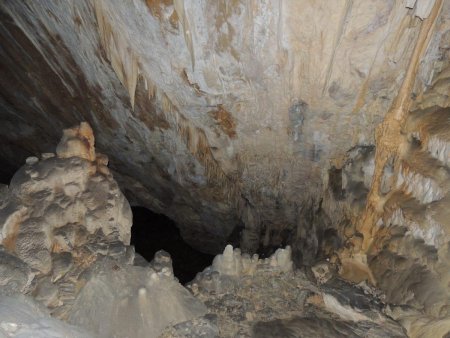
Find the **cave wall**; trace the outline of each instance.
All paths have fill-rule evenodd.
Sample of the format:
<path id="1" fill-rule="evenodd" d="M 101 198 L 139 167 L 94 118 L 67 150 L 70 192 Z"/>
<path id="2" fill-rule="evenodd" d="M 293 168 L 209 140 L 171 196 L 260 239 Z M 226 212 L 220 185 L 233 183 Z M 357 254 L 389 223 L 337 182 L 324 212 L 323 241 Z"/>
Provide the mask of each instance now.
<path id="1" fill-rule="evenodd" d="M 399 90 L 423 22 L 430 12 L 433 1 L 419 1 L 412 10 L 399 1 L 199 1 L 86 1 L 51 2 L 7 1 L 1 3 L 1 107 L 0 152 L 5 177 L 21 165 L 26 156 L 49 151 L 60 135 L 60 130 L 87 120 L 94 129 L 98 149 L 109 156 L 111 169 L 130 202 L 170 216 L 179 224 L 183 236 L 189 243 L 206 252 L 218 253 L 242 226 L 243 250 L 254 250 L 261 246 L 275 247 L 283 242 L 296 241 L 300 247 L 316 251 L 326 227 L 335 227 L 352 212 L 346 201 L 328 197 L 329 169 L 341 169 L 351 158 L 353 150 L 375 145 L 374 129 L 382 120 Z M 444 1 L 425 52 L 422 56 L 414 86 L 414 104 L 422 108 L 448 105 L 448 49 L 450 4 Z M 314 218 L 317 226 L 304 221 Z"/>

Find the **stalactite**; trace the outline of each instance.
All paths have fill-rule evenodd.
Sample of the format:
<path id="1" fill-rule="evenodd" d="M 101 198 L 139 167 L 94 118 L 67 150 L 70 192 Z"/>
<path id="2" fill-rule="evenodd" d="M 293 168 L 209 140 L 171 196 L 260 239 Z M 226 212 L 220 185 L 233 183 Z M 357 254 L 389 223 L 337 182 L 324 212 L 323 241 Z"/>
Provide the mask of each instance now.
<path id="1" fill-rule="evenodd" d="M 185 11 L 184 2 L 183 0 L 174 0 L 174 6 L 176 11 L 178 15 L 178 17 L 182 25 L 186 45 L 190 53 L 191 59 L 192 69 L 194 69 L 195 65 L 195 57 L 192 38 L 192 32 L 190 28 L 188 19 L 187 19 Z"/>
<path id="2" fill-rule="evenodd" d="M 113 29 L 113 25 L 108 15 L 103 6 L 103 0 L 95 0 L 94 3 L 95 11 L 98 25 L 98 29 L 102 44 L 107 56 L 111 63 L 111 65 L 123 86 L 127 89 L 130 99 L 132 108 L 134 110 L 135 94 L 139 73 L 138 58 L 131 50 L 127 42 L 127 38 L 121 35 L 118 31 Z"/>
<path id="3" fill-rule="evenodd" d="M 103 0 L 95 0 L 94 3 L 98 24 L 98 28 L 102 43 L 111 64 L 119 79 L 128 92 L 130 97 L 130 103 L 134 109 L 135 93 L 139 74 L 143 77 L 148 91 L 149 99 L 155 98 L 162 110 L 165 118 L 170 125 L 174 126 L 190 153 L 201 163 L 205 170 L 205 174 L 209 183 L 224 192 L 224 196 L 229 199 L 235 196 L 235 184 L 231 182 L 215 159 L 211 151 L 210 146 L 204 131 L 200 128 L 196 126 L 182 115 L 174 105 L 166 93 L 162 92 L 151 79 L 147 74 L 140 74 L 138 58 L 129 47 L 125 36 L 113 29 L 113 25 L 111 19 L 103 6 Z M 191 34 L 185 12 L 184 3 L 175 0 L 174 5 L 183 26 L 186 43 L 192 58 L 192 65 L 194 68 L 194 55 Z"/>

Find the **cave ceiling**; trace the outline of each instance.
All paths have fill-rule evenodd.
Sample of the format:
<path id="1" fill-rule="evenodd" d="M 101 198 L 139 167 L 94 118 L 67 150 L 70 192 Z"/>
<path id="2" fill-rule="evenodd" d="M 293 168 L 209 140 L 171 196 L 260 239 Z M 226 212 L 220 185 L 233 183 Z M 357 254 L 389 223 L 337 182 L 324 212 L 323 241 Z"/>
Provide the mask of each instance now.
<path id="1" fill-rule="evenodd" d="M 62 130 L 87 120 L 96 134 L 96 148 L 109 157 L 111 170 L 130 202 L 170 216 L 177 222 L 186 240 L 204 251 L 215 253 L 220 251 L 239 225 L 260 234 L 262 228 L 278 229 L 297 224 L 302 205 L 317 203 L 329 185 L 330 169 L 342 168 L 354 149 L 373 149 L 375 127 L 380 124 L 398 92 L 408 67 L 422 25 L 435 1 L 418 1 L 413 9 L 414 1 L 310 1 L 278 0 L 272 1 L 89 0 L 71 1 L 2 1 L 0 5 L 0 68 L 0 152 L 2 177 L 9 177 L 29 156 L 52 151 Z M 444 0 L 415 75 L 412 109 L 449 106 L 450 1 Z"/>

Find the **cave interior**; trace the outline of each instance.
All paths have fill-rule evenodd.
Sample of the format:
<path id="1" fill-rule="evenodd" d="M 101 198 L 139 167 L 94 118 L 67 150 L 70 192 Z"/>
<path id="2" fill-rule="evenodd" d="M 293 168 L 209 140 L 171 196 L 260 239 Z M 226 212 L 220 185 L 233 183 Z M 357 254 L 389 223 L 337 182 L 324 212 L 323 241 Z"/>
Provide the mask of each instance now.
<path id="1" fill-rule="evenodd" d="M 348 0 L 336 1 L 284 0 L 262 1 L 238 0 L 110 0 L 0 1 L 0 337 L 383 337 L 450 338 L 450 0 Z"/>

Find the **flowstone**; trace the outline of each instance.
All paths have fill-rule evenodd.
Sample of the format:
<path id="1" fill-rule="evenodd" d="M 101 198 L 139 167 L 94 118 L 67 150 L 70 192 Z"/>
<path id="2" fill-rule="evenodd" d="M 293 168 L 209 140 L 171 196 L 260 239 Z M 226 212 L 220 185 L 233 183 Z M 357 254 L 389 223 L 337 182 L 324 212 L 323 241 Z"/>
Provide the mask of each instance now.
<path id="1" fill-rule="evenodd" d="M 192 296 L 183 286 L 176 281 L 170 271 L 165 269 L 158 273 L 151 269 L 119 263 L 112 259 L 106 258 L 99 261 L 87 272 L 88 280 L 76 300 L 74 304 L 68 319 L 70 323 L 86 328 L 102 337 L 158 337 L 164 329 L 168 326 L 187 321 L 206 314 L 206 307 Z"/>
<path id="2" fill-rule="evenodd" d="M 9 297 L 0 297 L 0 337 L 12 337 L 23 338 L 27 337 L 40 338 L 96 338 L 86 331 L 53 318 L 49 315 L 48 311 L 28 297 L 23 296 Z"/>

